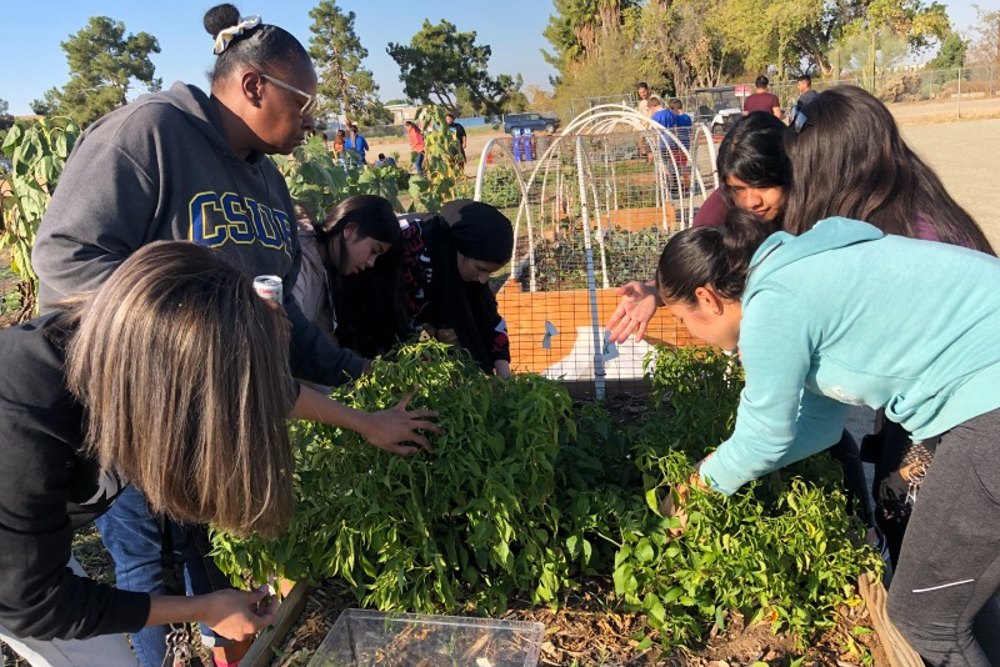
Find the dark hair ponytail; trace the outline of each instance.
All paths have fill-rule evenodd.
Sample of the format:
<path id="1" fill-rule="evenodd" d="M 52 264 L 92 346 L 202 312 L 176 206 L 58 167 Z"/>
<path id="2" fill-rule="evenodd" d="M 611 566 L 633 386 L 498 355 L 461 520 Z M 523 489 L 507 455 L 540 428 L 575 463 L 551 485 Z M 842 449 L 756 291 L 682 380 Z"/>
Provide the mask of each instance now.
<path id="1" fill-rule="evenodd" d="M 778 223 L 762 221 L 748 212 L 732 208 L 721 228 L 693 227 L 678 233 L 669 240 L 660 257 L 656 276 L 658 289 L 664 301 L 691 303 L 696 301 L 695 290 L 708 284 L 724 299 L 739 300 L 744 292 L 753 255 L 768 236 L 779 229 Z"/>
<path id="2" fill-rule="evenodd" d="M 300 42 L 290 33 L 275 25 L 261 23 L 254 27 L 244 30 L 243 34 L 233 37 L 227 48 L 218 55 L 209 76 L 213 84 L 227 77 L 232 71 L 245 66 L 260 68 L 270 65 L 281 67 L 291 67 L 311 62 L 308 54 Z M 238 25 L 241 19 L 239 10 L 233 4 L 225 3 L 209 9 L 204 16 L 203 23 L 205 30 L 214 38 L 223 30 Z"/>

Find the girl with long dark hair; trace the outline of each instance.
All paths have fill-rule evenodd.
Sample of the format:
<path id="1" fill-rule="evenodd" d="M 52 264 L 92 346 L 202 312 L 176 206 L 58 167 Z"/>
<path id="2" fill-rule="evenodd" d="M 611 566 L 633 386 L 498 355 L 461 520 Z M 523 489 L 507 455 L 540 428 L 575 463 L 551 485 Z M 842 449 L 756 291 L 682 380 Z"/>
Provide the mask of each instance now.
<path id="1" fill-rule="evenodd" d="M 835 215 L 867 221 L 889 234 L 959 245 L 996 254 L 981 229 L 967 212 L 951 197 L 938 177 L 903 140 L 891 113 L 883 103 L 859 87 L 843 85 L 820 93 L 785 132 L 784 148 L 791 168 L 791 175 L 784 214 L 784 228 L 795 235 L 805 232 L 820 220 Z"/>

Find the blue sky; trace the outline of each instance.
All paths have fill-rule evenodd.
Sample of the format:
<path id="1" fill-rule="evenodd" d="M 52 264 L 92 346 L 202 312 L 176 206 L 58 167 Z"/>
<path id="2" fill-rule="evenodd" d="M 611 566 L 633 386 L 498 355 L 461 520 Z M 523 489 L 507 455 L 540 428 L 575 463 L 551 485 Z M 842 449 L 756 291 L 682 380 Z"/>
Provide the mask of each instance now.
<path id="1" fill-rule="evenodd" d="M 3 19 L 5 66 L 0 79 L 0 98 L 9 101 L 11 114 L 30 114 L 29 104 L 51 87 L 61 87 L 69 77 L 61 42 L 84 26 L 90 16 L 104 15 L 125 23 L 127 33 L 146 31 L 158 38 L 162 52 L 152 58 L 165 87 L 178 80 L 205 86 L 205 72 L 213 65 L 212 40 L 202 28 L 202 16 L 212 1 L 175 0 L 171 2 L 138 0 L 0 0 L 0 15 Z M 479 42 L 492 45 L 491 69 L 493 73 L 521 73 L 526 83 L 548 87 L 548 78 L 553 72 L 539 52 L 548 45 L 542 34 L 553 6 L 548 0 L 506 0 L 501 3 L 478 0 L 463 2 L 380 0 L 337 0 L 340 7 L 357 13 L 355 29 L 370 53 L 365 65 L 373 72 L 383 100 L 403 96 L 398 68 L 384 50 L 389 41 L 407 43 L 426 17 L 434 23 L 445 17 L 463 31 L 476 30 Z M 245 14 L 261 14 L 266 22 L 281 25 L 307 44 L 310 34 L 308 12 L 319 0 L 240 0 L 234 3 Z M 976 17 L 969 2 L 945 2 L 956 26 L 966 30 Z M 981 0 L 980 7 L 989 10 L 1000 8 L 1000 0 Z"/>

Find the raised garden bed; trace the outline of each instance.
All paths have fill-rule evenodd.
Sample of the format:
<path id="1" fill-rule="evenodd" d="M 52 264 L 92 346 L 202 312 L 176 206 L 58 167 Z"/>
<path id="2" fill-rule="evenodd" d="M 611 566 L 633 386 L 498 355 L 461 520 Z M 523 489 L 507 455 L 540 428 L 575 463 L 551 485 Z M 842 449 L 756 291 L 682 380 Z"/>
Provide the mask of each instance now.
<path id="1" fill-rule="evenodd" d="M 525 376 L 506 383 L 488 379 L 432 343 L 406 351 L 394 368 L 377 364 L 371 376 L 340 397 L 366 409 L 389 404 L 398 393 L 419 382 L 418 403 L 438 408 L 447 434 L 435 439 L 435 453 L 402 460 L 365 445 L 354 436 L 310 425 L 297 426 L 299 512 L 286 538 L 270 543 L 216 536 L 219 563 L 236 577 L 276 572 L 317 585 L 307 601 L 305 619 L 279 649 L 277 664 L 303 664 L 341 609 L 357 605 L 388 610 L 542 621 L 548 629 L 539 664 L 707 664 L 711 659 L 743 664 L 872 664 L 874 644 L 854 584 L 863 571 L 878 567 L 878 557 L 863 545 L 861 526 L 847 515 L 835 464 L 818 456 L 751 486 L 729 500 L 694 494 L 687 530 L 678 538 L 667 535 L 676 523 L 656 511 L 668 485 L 686 478 L 694 461 L 722 439 L 731 427 L 741 378 L 729 358 L 707 350 L 677 350 L 662 354 L 651 369 L 651 397 L 616 403 L 571 403 L 559 384 Z"/>

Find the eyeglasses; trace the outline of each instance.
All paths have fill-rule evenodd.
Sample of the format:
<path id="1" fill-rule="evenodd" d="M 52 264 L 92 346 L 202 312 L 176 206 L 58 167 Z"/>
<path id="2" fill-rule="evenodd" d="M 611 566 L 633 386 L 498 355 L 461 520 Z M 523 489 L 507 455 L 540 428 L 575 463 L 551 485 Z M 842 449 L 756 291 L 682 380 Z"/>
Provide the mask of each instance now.
<path id="1" fill-rule="evenodd" d="M 296 94 L 300 95 L 307 100 L 300 110 L 303 116 L 310 114 L 315 110 L 317 101 L 315 96 L 307 93 L 276 78 L 266 74 L 260 73 L 261 78 L 269 81 L 279 87 Z"/>

